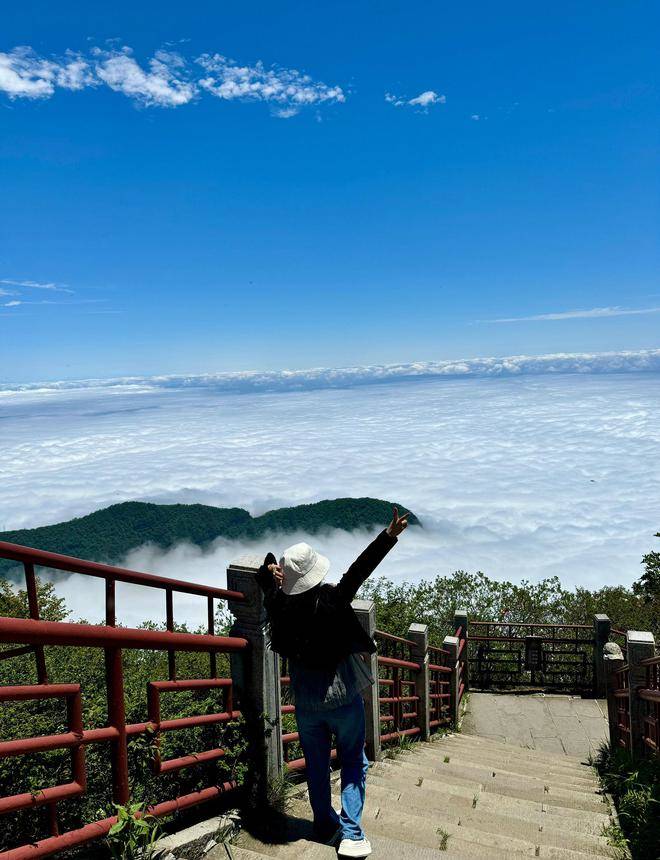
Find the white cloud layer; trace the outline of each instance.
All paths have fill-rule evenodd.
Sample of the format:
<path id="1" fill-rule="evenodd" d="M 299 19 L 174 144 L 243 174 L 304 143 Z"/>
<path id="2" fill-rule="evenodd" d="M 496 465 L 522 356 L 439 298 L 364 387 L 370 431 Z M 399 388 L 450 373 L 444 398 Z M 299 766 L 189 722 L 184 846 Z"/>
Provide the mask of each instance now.
<path id="1" fill-rule="evenodd" d="M 596 318 L 594 319 L 634 315 L 646 315 L 660 313 L 660 307 L 633 309 L 615 306 L 613 307 L 600 307 L 589 309 L 545 313 L 536 315 L 488 320 L 480 322 L 503 323 L 510 323 L 532 321 L 555 321 L 573 319 Z"/>
<path id="2" fill-rule="evenodd" d="M 43 99 L 51 97 L 57 89 L 78 90 L 105 85 L 145 106 L 176 107 L 187 104 L 205 92 L 224 100 L 258 101 L 270 104 L 275 114 L 281 117 L 291 117 L 305 107 L 345 102 L 345 94 L 340 87 L 326 85 L 297 70 L 265 66 L 261 61 L 251 65 L 241 65 L 219 54 L 205 54 L 190 62 L 177 52 L 160 50 L 143 66 L 136 60 L 130 48 L 110 49 L 93 48 L 87 55 L 69 52 L 63 57 L 41 57 L 29 47 L 17 47 L 6 53 L 0 51 L 0 90 L 11 98 Z"/>
<path id="3" fill-rule="evenodd" d="M 446 96 L 439 94 L 432 90 L 427 90 L 414 97 L 409 99 L 389 93 L 385 93 L 385 101 L 396 107 L 412 107 L 417 109 L 422 112 L 428 112 L 428 108 L 433 105 L 446 103 Z"/>
<path id="4" fill-rule="evenodd" d="M 167 375 L 147 377 L 124 377 L 107 379 L 71 380 L 41 383 L 0 383 L 0 397 L 9 397 L 21 392 L 51 392 L 69 390 L 106 389 L 121 391 L 147 392 L 162 389 L 207 389 L 219 393 L 273 392 L 341 388 L 414 379 L 490 377 L 575 373 L 586 374 L 660 372 L 660 349 L 595 353 L 563 353 L 533 356 L 488 357 L 401 364 L 272 371 L 246 371 L 183 375 Z"/>
<path id="5" fill-rule="evenodd" d="M 122 385 L 108 388 L 27 390 L 3 400 L 3 458 L 0 464 L 0 529 L 61 521 L 119 501 L 130 499 L 242 506 L 257 514 L 275 507 L 343 496 L 373 496 L 400 500 L 421 517 L 424 530 L 411 529 L 381 570 L 395 579 L 416 579 L 463 568 L 515 580 L 559 574 L 565 585 L 629 583 L 639 576 L 641 555 L 652 548 L 660 509 L 660 374 L 656 373 L 408 380 L 364 388 L 233 395 L 209 387 L 189 389 Z M 167 553 L 144 547 L 127 560 L 134 567 L 222 585 L 227 562 L 247 551 L 277 550 L 305 536 L 291 535 L 251 544 L 221 541 L 205 553 L 182 545 Z M 310 539 L 332 559 L 334 576 L 359 552 L 369 535 L 333 532 Z M 162 615 L 163 606 L 151 596 L 120 592 L 120 617 L 127 623 Z M 58 587 L 79 614 L 95 620 L 102 614 L 93 587 L 73 580 Z M 203 604 L 179 597 L 178 617 L 194 622 L 203 618 Z"/>

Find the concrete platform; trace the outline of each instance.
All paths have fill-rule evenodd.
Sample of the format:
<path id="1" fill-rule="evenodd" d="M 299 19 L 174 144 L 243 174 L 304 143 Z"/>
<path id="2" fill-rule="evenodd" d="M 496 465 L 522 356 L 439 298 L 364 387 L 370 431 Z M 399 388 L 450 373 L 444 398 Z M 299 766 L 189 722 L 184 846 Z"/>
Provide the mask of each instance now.
<path id="1" fill-rule="evenodd" d="M 597 752 L 600 743 L 608 738 L 607 710 L 605 701 L 564 695 L 539 694 L 519 695 L 471 692 L 462 727 L 463 733 L 492 739 L 515 746 L 561 755 L 586 759 Z"/>

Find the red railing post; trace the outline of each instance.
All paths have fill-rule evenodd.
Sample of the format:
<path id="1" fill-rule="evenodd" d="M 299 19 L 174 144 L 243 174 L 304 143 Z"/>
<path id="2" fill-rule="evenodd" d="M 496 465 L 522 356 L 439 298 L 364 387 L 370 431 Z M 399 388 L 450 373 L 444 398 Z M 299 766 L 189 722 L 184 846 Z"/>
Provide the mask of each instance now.
<path id="1" fill-rule="evenodd" d="M 228 588 L 242 593 L 246 598 L 239 601 L 229 598 L 228 605 L 236 620 L 229 635 L 246 639 L 250 645 L 245 653 L 231 655 L 231 676 L 240 699 L 240 707 L 244 717 L 251 747 L 250 754 L 254 767 L 255 790 L 264 791 L 267 781 L 280 776 L 283 766 L 279 657 L 270 647 L 262 592 L 256 580 L 255 574 L 261 563 L 260 559 L 245 556 L 230 564 L 227 570 L 227 582 Z"/>
<path id="2" fill-rule="evenodd" d="M 114 803 L 125 805 L 129 802 L 129 790 L 127 744 L 123 676 L 122 651 L 118 648 L 105 648 L 106 681 L 108 716 L 108 724 L 118 732 L 117 737 L 110 741 L 113 796 Z"/>
<path id="3" fill-rule="evenodd" d="M 462 680 L 465 692 L 469 691 L 469 655 L 468 651 L 469 643 L 468 620 L 468 615 L 467 610 L 462 609 L 454 611 L 454 631 L 460 630 L 459 638 L 465 642 L 460 656 L 462 663 Z"/>
<path id="4" fill-rule="evenodd" d="M 24 567 L 29 614 L 30 618 L 38 621 L 40 617 L 38 602 L 37 586 L 34 565 L 30 562 L 25 562 Z M 48 683 L 47 671 L 43 646 L 36 645 L 34 649 L 37 673 L 37 681 L 40 685 Z"/>
<path id="5" fill-rule="evenodd" d="M 593 672 L 593 691 L 595 696 L 602 699 L 606 694 L 606 674 L 604 658 L 605 647 L 609 640 L 611 629 L 611 622 L 608 616 L 604 614 L 594 614 L 594 621 Z"/>
<path id="6" fill-rule="evenodd" d="M 607 705 L 610 742 L 614 746 L 619 746 L 619 733 L 618 728 L 619 722 L 618 711 L 619 707 L 615 693 L 617 689 L 617 676 L 624 664 L 623 654 L 619 645 L 613 642 L 609 642 L 604 646 L 603 663 Z"/>
<path id="7" fill-rule="evenodd" d="M 443 642 L 443 648 L 448 652 L 447 663 L 451 670 L 449 689 L 450 695 L 450 708 L 451 722 L 454 728 L 458 727 L 460 715 L 460 699 L 461 701 L 460 686 L 459 638 L 455 636 L 446 636 Z"/>
<path id="8" fill-rule="evenodd" d="M 428 638 L 428 625 L 412 623 L 409 627 L 406 637 L 416 644 L 411 649 L 411 659 L 419 664 L 420 668 L 415 674 L 415 687 L 418 698 L 417 705 L 417 721 L 421 731 L 420 736 L 421 740 L 426 741 L 430 739 L 430 701 L 430 684 Z"/>

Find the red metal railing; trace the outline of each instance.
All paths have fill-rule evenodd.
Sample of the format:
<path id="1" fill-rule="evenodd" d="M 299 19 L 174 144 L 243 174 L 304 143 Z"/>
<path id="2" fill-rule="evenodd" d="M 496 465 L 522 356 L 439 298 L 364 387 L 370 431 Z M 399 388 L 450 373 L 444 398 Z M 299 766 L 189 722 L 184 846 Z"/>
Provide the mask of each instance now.
<path id="1" fill-rule="evenodd" d="M 639 697 L 645 704 L 646 712 L 644 716 L 644 731 L 643 740 L 646 748 L 656 755 L 660 755 L 660 655 L 640 661 L 642 666 L 646 667 L 646 678 L 645 687 L 638 690 Z"/>
<path id="2" fill-rule="evenodd" d="M 6 741 L 0 745 L 0 757 L 24 755 L 42 751 L 67 749 L 71 751 L 71 781 L 63 784 L 0 799 L 0 814 L 48 806 L 50 836 L 0 853 L 7 860 L 44 857 L 106 836 L 116 819 L 112 816 L 61 834 L 58 823 L 57 804 L 67 798 L 80 797 L 86 790 L 85 748 L 91 744 L 110 743 L 112 797 L 115 803 L 125 805 L 130 801 L 127 738 L 151 730 L 159 743 L 161 733 L 199 726 L 227 722 L 239 717 L 232 699 L 232 680 L 217 677 L 216 653 L 243 652 L 248 646 L 247 639 L 214 635 L 214 599 L 244 600 L 243 593 L 185 582 L 0 542 L 0 556 L 23 563 L 30 619 L 0 618 L 0 642 L 18 646 L 0 651 L 0 660 L 34 652 L 38 684 L 0 688 L 1 703 L 62 697 L 67 703 L 67 725 L 64 733 Z M 40 617 L 35 569 L 37 565 L 105 579 L 105 626 L 44 621 Z M 52 646 L 103 648 L 105 656 L 108 726 L 85 730 L 80 684 L 49 684 L 44 646 Z M 148 686 L 148 721 L 127 725 L 124 706 L 123 649 L 163 650 L 168 653 L 169 681 L 153 681 Z M 119 581 L 165 590 L 166 631 L 115 627 L 115 583 Z M 225 694 L 222 713 L 197 715 L 171 720 L 160 719 L 160 696 L 164 693 L 195 689 L 206 690 L 220 687 Z M 207 598 L 207 634 L 174 633 L 173 592 L 182 592 Z M 154 805 L 152 813 L 162 816 L 208 801 L 236 787 L 235 782 L 224 782 Z M 208 652 L 210 678 L 181 681 L 176 678 L 176 652 Z M 156 773 L 167 773 L 222 758 L 224 750 L 216 748 L 161 762 L 158 754 L 154 766 Z"/>
<path id="3" fill-rule="evenodd" d="M 405 736 L 413 736 L 421 733 L 420 721 L 417 710 L 419 701 L 415 677 L 409 676 L 420 671 L 420 664 L 410 659 L 410 651 L 416 644 L 410 640 L 377 630 L 374 635 L 378 646 L 379 688 L 379 696 L 381 731 L 380 739 L 382 743 L 398 740 Z M 386 688 L 387 695 L 380 695 L 380 687 Z"/>
<path id="4" fill-rule="evenodd" d="M 616 737 L 611 739 L 612 743 L 630 751 L 631 745 L 630 702 L 629 677 L 629 667 L 625 664 L 614 674 L 614 687 L 613 694 L 616 704 Z"/>
<path id="5" fill-rule="evenodd" d="M 450 680 L 452 669 L 448 664 L 449 652 L 445 649 L 429 645 L 429 651 L 430 721 L 429 726 L 433 730 L 451 723 L 450 690 Z"/>

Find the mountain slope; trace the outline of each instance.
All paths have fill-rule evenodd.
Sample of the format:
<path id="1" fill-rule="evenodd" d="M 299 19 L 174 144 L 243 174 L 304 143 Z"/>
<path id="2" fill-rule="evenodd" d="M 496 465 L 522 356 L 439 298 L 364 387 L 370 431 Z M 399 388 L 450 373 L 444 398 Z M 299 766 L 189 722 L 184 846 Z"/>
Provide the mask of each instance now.
<path id="1" fill-rule="evenodd" d="M 350 531 L 360 527 L 368 528 L 389 523 L 393 503 L 369 498 L 344 498 L 273 510 L 255 518 L 242 508 L 223 508 L 197 504 L 164 505 L 132 501 L 116 504 L 83 517 L 57 524 L 35 528 L 0 532 L 0 540 L 96 561 L 112 563 L 120 561 L 129 551 L 149 542 L 166 549 L 182 541 L 187 541 L 202 547 L 219 537 L 253 539 L 269 531 L 286 532 L 300 530 L 313 534 L 325 528 L 337 528 Z M 16 563 L 0 559 L 0 576 L 11 577 L 10 571 L 16 570 Z M 419 524 L 415 516 L 411 515 L 410 524 Z"/>

